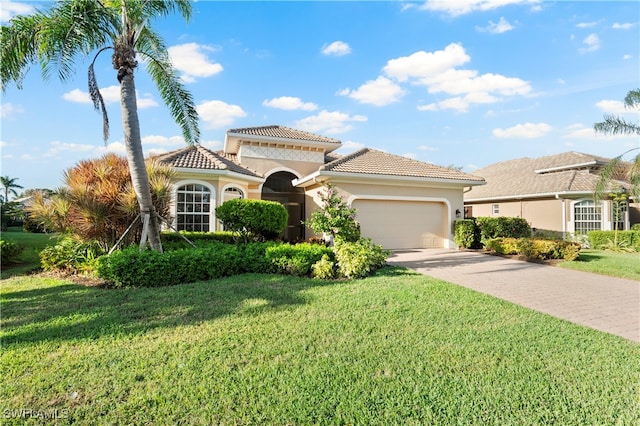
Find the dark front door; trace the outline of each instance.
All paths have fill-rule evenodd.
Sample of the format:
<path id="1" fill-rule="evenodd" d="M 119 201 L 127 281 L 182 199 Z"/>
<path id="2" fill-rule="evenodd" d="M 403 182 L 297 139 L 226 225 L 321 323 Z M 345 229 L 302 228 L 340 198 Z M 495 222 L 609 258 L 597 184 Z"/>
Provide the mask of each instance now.
<path id="1" fill-rule="evenodd" d="M 284 240 L 291 242 L 302 240 L 305 238 L 303 224 L 305 208 L 305 195 L 303 189 L 294 187 L 290 182 L 297 177 L 290 172 L 276 172 L 268 177 L 266 181 L 263 185 L 261 199 L 266 200 L 280 202 L 286 209 L 289 216 L 287 226 L 284 232 Z"/>

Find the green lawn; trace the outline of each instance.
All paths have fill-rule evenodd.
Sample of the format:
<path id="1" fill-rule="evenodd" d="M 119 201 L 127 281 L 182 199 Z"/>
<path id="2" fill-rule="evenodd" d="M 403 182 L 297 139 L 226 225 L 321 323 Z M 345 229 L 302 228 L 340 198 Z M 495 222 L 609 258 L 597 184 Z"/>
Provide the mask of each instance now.
<path id="1" fill-rule="evenodd" d="M 24 409 L 44 415 L 58 414 L 58 424 L 309 424 L 523 424 L 530 425 L 639 424 L 640 345 L 548 316 L 463 288 L 397 268 L 385 268 L 369 279 L 333 283 L 284 276 L 244 275 L 215 281 L 152 289 L 107 290 L 36 277 L 15 277 L 2 281 L 2 337 L 0 407 L 6 424 L 23 424 L 23 419 L 10 418 Z"/>
<path id="2" fill-rule="evenodd" d="M 8 241 L 12 241 L 24 247 L 24 249 L 16 263 L 11 265 L 2 265 L 2 279 L 25 274 L 40 269 L 39 251 L 56 241 L 57 235 L 52 234 L 32 233 L 23 232 L 21 227 L 10 227 L 8 230 L 1 233 L 1 239 Z"/>
<path id="3" fill-rule="evenodd" d="M 631 279 L 636 280 L 640 280 L 640 253 L 624 253 L 591 249 L 587 250 L 581 250 L 578 258 L 574 261 L 558 263 L 558 266 L 565 268 Z"/>

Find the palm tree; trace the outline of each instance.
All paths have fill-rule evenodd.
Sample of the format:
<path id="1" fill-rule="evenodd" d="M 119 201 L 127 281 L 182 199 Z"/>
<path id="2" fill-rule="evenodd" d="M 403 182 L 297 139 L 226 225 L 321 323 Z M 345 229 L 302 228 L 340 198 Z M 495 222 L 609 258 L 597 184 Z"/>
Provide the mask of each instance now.
<path id="1" fill-rule="evenodd" d="M 629 150 L 611 160 L 602 171 L 596 187 L 594 196 L 597 201 L 603 198 L 610 188 L 612 180 L 618 177 L 623 177 L 631 184 L 630 191 L 630 196 L 636 200 L 640 200 L 640 153 L 635 155 L 629 164 L 624 162 L 623 158 L 629 153 L 640 150 L 640 147 Z M 601 133 L 607 135 L 640 135 L 640 124 L 629 122 L 620 117 L 612 115 L 605 115 L 603 122 L 594 123 L 594 129 L 596 133 Z M 625 107 L 631 109 L 636 109 L 640 108 L 640 89 L 629 91 L 624 100 Z"/>
<path id="2" fill-rule="evenodd" d="M 15 189 L 22 189 L 24 188 L 16 183 L 19 178 L 11 178 L 8 176 L 2 176 L 0 179 L 0 184 L 2 185 L 4 192 L 3 200 L 8 202 L 9 198 L 9 193 L 13 194 L 14 196 L 18 195 Z"/>
<path id="3" fill-rule="evenodd" d="M 174 68 L 170 62 L 167 49 L 161 37 L 148 24 L 152 18 L 164 16 L 177 11 L 187 21 L 193 12 L 188 0 L 61 0 L 46 11 L 38 11 L 31 15 L 14 17 L 0 32 L 0 72 L 3 92 L 8 83 L 13 81 L 20 89 L 25 73 L 33 63 L 39 63 L 45 80 L 53 68 L 57 69 L 59 78 L 64 82 L 71 79 L 75 61 L 78 57 L 86 57 L 97 51 L 89 67 L 88 74 L 89 92 L 96 109 L 103 113 L 103 137 L 107 141 L 109 130 L 105 106 L 96 81 L 93 65 L 98 55 L 107 50 L 113 50 L 112 61 L 120 87 L 122 119 L 127 158 L 132 182 L 144 224 L 141 244 L 149 243 L 152 249 L 162 251 L 159 225 L 152 201 L 149 180 L 144 161 L 138 117 L 134 79 L 134 72 L 138 64 L 135 56 L 140 55 L 146 62 L 148 71 L 176 122 L 181 128 L 185 141 L 190 145 L 199 142 L 198 118 L 192 96 L 182 85 Z"/>

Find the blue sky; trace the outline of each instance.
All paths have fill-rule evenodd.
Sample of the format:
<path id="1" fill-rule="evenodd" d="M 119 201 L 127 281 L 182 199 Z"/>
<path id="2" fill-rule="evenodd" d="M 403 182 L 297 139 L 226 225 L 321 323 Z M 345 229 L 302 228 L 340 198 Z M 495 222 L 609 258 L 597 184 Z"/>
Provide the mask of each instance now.
<path id="1" fill-rule="evenodd" d="M 226 129 L 278 124 L 337 138 L 344 143 L 339 153 L 348 153 L 366 146 L 444 166 L 455 165 L 470 173 L 495 162 L 524 157 L 538 157 L 572 150 L 610 157 L 639 146 L 638 137 L 608 137 L 593 134 L 592 126 L 607 113 L 617 114 L 637 123 L 640 112 L 624 110 L 622 100 L 629 90 L 640 87 L 640 2 L 584 1 L 470 0 L 426 2 L 227 2 L 197 1 L 193 18 L 188 24 L 174 17 L 153 22 L 170 48 L 173 61 L 199 107 L 202 146 L 221 150 Z M 54 77 L 43 83 L 38 65 L 30 69 L 21 91 L 11 84 L 2 95 L 1 126 L 1 175 L 15 178 L 25 188 L 56 188 L 62 184 L 63 171 L 83 159 L 98 157 L 107 151 L 124 152 L 116 75 L 106 53 L 96 63 L 97 78 L 108 104 L 112 135 L 106 144 L 102 141 L 101 117 L 88 101 L 86 73 L 89 59 L 80 59 L 74 82 L 61 83 Z M 184 147 L 178 126 L 173 121 L 141 64 L 136 77 L 143 147 L 148 155 Z M 47 3 L 0 0 L 0 16 L 4 26 L 15 13 L 24 13 Z"/>

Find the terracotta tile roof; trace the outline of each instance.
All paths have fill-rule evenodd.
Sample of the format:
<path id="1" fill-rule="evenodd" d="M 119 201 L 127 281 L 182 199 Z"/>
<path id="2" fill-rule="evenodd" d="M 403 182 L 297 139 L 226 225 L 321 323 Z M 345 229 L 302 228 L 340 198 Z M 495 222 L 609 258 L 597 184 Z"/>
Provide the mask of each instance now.
<path id="1" fill-rule="evenodd" d="M 322 166 L 320 170 L 336 172 L 378 175 L 412 177 L 432 178 L 436 179 L 474 181 L 480 183 L 484 182 L 483 178 L 452 169 L 447 168 L 392 154 L 368 148 L 364 148 L 349 155 L 344 156 Z"/>
<path id="2" fill-rule="evenodd" d="M 228 133 L 232 133 L 249 135 L 288 139 L 309 141 L 329 143 L 342 144 L 339 140 L 332 138 L 315 134 L 278 125 L 265 126 L 244 128 L 228 129 Z"/>
<path id="3" fill-rule="evenodd" d="M 239 165 L 235 154 L 227 154 L 221 151 L 214 152 L 199 145 L 191 146 L 153 157 L 162 163 L 177 168 L 183 168 L 209 170 L 224 170 L 255 177 L 261 177 L 258 173 L 254 171 Z"/>
<path id="4" fill-rule="evenodd" d="M 594 191 L 598 178 L 598 172 L 610 159 L 576 152 L 569 152 L 555 155 L 537 158 L 522 158 L 496 163 L 474 172 L 475 175 L 482 176 L 488 183 L 481 187 L 475 187 L 465 194 L 465 200 L 473 200 L 524 196 L 547 195 L 562 192 L 590 193 Z M 618 185 L 629 187 L 625 182 L 616 181 Z"/>

